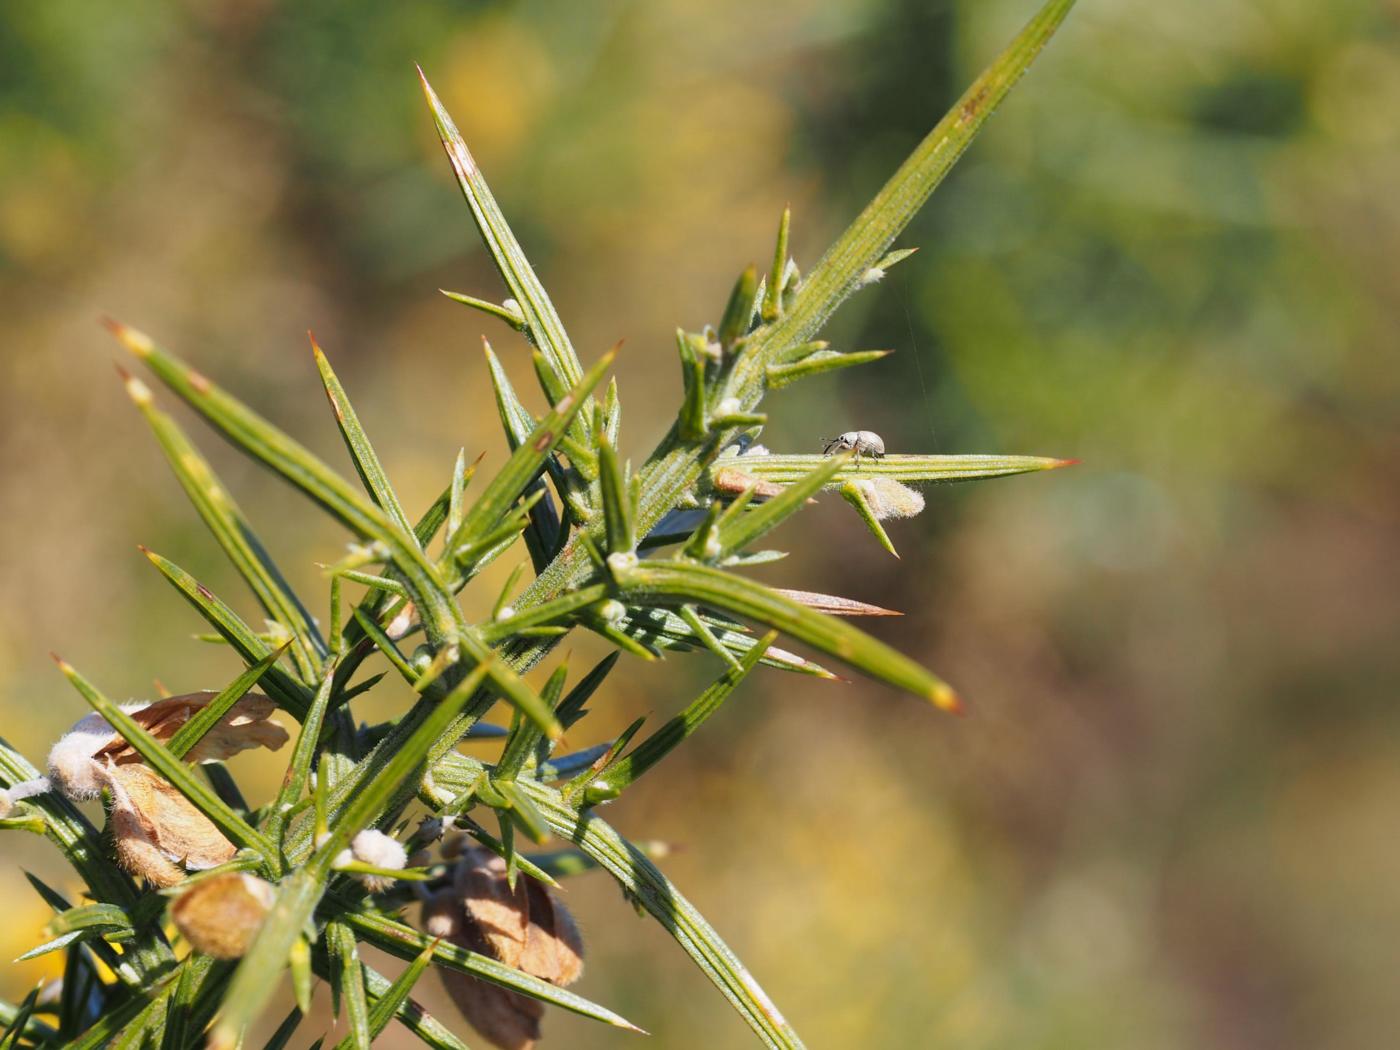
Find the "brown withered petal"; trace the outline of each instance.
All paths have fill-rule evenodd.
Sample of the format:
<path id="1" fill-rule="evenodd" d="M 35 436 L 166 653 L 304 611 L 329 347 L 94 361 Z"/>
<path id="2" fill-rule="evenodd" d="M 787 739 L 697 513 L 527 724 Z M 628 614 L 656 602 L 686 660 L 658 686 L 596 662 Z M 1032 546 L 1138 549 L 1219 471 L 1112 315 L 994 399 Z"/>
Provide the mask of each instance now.
<path id="1" fill-rule="evenodd" d="M 529 906 L 530 923 L 525 948 L 516 964 L 518 968 L 557 985 L 567 985 L 578 979 L 583 969 L 583 947 L 581 935 L 571 914 L 551 893 L 548 888 L 534 879 L 521 876 L 516 885 L 525 884 Z"/>
<path id="2" fill-rule="evenodd" d="M 244 955 L 275 900 L 275 889 L 270 883 L 246 873 L 226 873 L 199 881 L 178 897 L 171 907 L 171 917 L 180 932 L 196 951 L 220 959 L 236 959 Z"/>
<path id="3" fill-rule="evenodd" d="M 738 495 L 751 487 L 755 495 L 761 497 L 773 497 L 782 493 L 784 486 L 777 483 L 759 478 L 732 467 L 727 467 L 716 471 L 713 477 L 713 486 L 723 493 Z"/>
<path id="4" fill-rule="evenodd" d="M 287 742 L 288 734 L 278 723 L 268 720 L 277 707 L 267 696 L 249 692 L 238 700 L 230 709 L 185 757 L 188 762 L 202 762 L 226 759 L 242 751 L 260 747 L 277 750 Z M 201 691 L 158 700 L 129 714 L 159 740 L 168 741 L 200 709 L 208 704 L 218 693 Z M 113 739 L 95 753 L 94 758 L 110 757 L 116 763 L 140 762 L 139 755 L 114 731 Z"/>
<path id="5" fill-rule="evenodd" d="M 175 884 L 184 877 L 184 869 L 199 870 L 211 868 L 230 860 L 236 852 L 234 845 L 169 782 L 142 763 L 118 765 L 110 763 L 100 768 L 113 797 L 110 823 L 119 862 L 128 871 L 162 887 Z"/>
<path id="6" fill-rule="evenodd" d="M 514 892 L 509 889 L 504 859 L 483 849 L 470 849 L 463 854 L 454 872 L 453 885 L 458 899 L 484 947 L 475 949 L 515 967 L 526 946 L 530 924 L 525 876 L 518 878 Z"/>
<path id="7" fill-rule="evenodd" d="M 521 873 L 514 891 L 509 888 L 504 860 L 488 850 L 475 848 L 464 851 L 454 873 L 453 886 L 434 895 L 423 907 L 425 929 L 464 948 L 490 956 L 549 982 L 565 986 L 578 978 L 582 970 L 583 941 L 571 915 L 546 886 Z M 504 1050 L 530 1050 L 539 1036 L 543 1005 L 535 1000 L 459 973 L 442 971 L 443 982 L 464 1016 L 483 1037 Z"/>

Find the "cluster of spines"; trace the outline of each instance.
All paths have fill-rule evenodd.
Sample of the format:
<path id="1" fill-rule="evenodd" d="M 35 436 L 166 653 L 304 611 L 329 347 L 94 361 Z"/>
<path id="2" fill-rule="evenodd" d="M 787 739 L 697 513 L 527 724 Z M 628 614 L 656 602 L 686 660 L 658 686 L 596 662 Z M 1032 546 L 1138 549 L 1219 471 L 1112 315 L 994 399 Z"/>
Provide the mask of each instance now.
<path id="1" fill-rule="evenodd" d="M 913 661 L 833 616 L 887 611 L 842 599 L 764 587 L 729 570 L 780 554 L 751 547 L 823 488 L 837 487 L 849 500 L 858 466 L 847 457 L 736 456 L 729 450 L 763 426 L 762 396 L 802 378 L 880 359 L 885 351 L 836 352 L 813 336 L 839 302 L 909 254 L 888 246 L 1062 20 L 1073 0 L 1050 0 L 806 277 L 789 255 L 790 215 L 783 212 L 771 267 L 743 271 L 715 328 L 677 335 L 685 392 L 675 427 L 637 469 L 618 454 L 620 405 L 615 381 L 596 397 L 616 350 L 585 368 L 446 111 L 423 81 L 448 157 L 509 294 L 501 304 L 448 292 L 526 337 L 549 409 L 537 418 L 518 398 L 489 345 L 485 353 L 511 455 L 488 481 L 460 454 L 443 494 L 415 521 L 408 516 L 326 355 L 313 343 L 314 359 L 360 487 L 139 332 L 111 324 L 122 344 L 231 442 L 312 499 L 350 531 L 355 543 L 345 558 L 327 567 L 332 607 L 325 632 L 289 587 L 228 491 L 140 379 L 125 380 L 195 507 L 270 617 L 271 630 L 257 631 L 189 573 L 152 551 L 146 556 L 249 667 L 175 741 L 156 741 L 66 663 L 62 671 L 142 756 L 241 848 L 235 866 L 277 882 L 276 903 L 241 964 L 233 968 L 196 955 L 175 963 L 153 913 L 126 877 L 104 860 L 97 832 L 61 797 L 35 796 L 15 821 L 39 822 L 84 876 L 97 906 L 116 905 L 129 922 L 99 921 L 53 896 L 58 928 L 91 946 L 132 939 L 114 971 L 130 992 L 73 1044 L 94 1046 L 163 1029 L 167 1046 L 212 1027 L 211 1045 L 234 1046 L 265 1005 L 285 967 L 304 1007 L 313 974 L 326 978 L 353 1018 L 347 1045 L 362 1046 L 395 1015 L 435 1047 L 462 1045 L 407 998 L 414 981 L 430 961 L 621 1027 L 634 1027 L 609 1010 L 498 962 L 416 932 L 364 894 L 349 893 L 337 860 L 359 830 L 395 827 L 415 796 L 506 858 L 509 872 L 552 881 L 549 869 L 515 848 L 516 836 L 569 838 L 588 862 L 611 872 L 638 907 L 658 918 L 769 1046 L 799 1046 L 795 1033 L 716 934 L 646 856 L 587 810 L 615 798 L 702 725 L 760 663 L 832 678 L 829 670 L 773 646 L 778 631 L 950 710 L 959 705 L 951 689 Z M 624 651 L 652 658 L 664 649 L 705 648 L 723 660 L 723 674 L 685 709 L 639 742 L 641 719 L 614 739 L 562 756 L 555 751 L 618 659 L 610 656 L 570 689 L 561 664 L 537 691 L 521 676 L 577 625 L 598 631 Z M 285 781 L 273 802 L 251 811 L 221 770 L 204 786 L 181 760 L 186 748 L 255 683 L 301 723 Z M 1061 465 L 1032 457 L 891 457 L 879 467 L 911 482 L 987 477 Z M 348 705 L 383 676 L 355 677 L 378 652 L 420 697 L 395 723 L 356 728 Z M 519 595 L 520 568 L 511 574 L 484 623 L 467 622 L 456 594 L 521 537 L 536 575 Z M 391 983 L 357 957 L 361 939 L 413 962 Z M 464 735 L 503 737 L 501 756 L 489 765 L 454 750 Z M 678 536 L 652 533 L 670 512 L 698 508 L 700 521 Z M 2 745 L 0 771 L 8 785 L 38 773 Z M 490 727 L 480 718 L 502 699 L 513 710 L 509 728 Z M 468 815 L 473 804 L 496 811 L 499 835 Z M 638 556 L 672 542 L 671 557 Z M 345 587 L 365 588 L 347 611 Z M 32 1002 L 16 1030 L 31 1031 Z M 273 1042 L 291 1037 L 295 1012 Z M 770 629 L 756 639 L 743 620 Z"/>

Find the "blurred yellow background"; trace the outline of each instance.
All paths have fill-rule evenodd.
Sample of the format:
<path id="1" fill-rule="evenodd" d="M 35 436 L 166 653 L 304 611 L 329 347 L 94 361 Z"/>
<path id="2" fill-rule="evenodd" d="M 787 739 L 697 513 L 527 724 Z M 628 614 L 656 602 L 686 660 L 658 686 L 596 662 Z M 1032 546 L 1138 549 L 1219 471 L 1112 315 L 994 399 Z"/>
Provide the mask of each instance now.
<path id="1" fill-rule="evenodd" d="M 1013 452 L 1082 457 L 1075 471 L 930 491 L 926 514 L 890 529 L 903 561 L 884 555 L 841 502 L 828 499 L 778 534 L 795 556 L 758 572 L 772 583 L 841 593 L 906 611 L 871 628 L 949 677 L 969 700 L 970 717 L 956 721 L 866 681 L 836 685 L 764 671 L 703 734 L 605 815 L 626 834 L 677 844 L 664 867 L 725 936 L 812 1046 L 1364 1048 L 1390 1044 L 1400 1023 L 1400 720 L 1395 701 L 1400 659 L 1400 358 L 1400 7 L 1392 0 L 1085 1 L 901 243 L 923 250 L 845 308 L 828 334 L 838 348 L 896 348 L 885 362 L 774 395 L 767 445 L 805 452 L 842 429 L 877 429 L 892 451 Z M 501 293 L 439 150 L 411 68 L 421 61 L 461 127 L 587 361 L 622 337 L 623 451 L 639 462 L 663 431 L 681 390 L 671 331 L 716 320 L 737 270 L 768 257 L 778 212 L 793 203 L 795 253 L 805 268 L 1033 9 L 1029 0 L 687 0 L 390 4 L 48 0 L 0 7 L 0 456 L 0 733 L 36 761 L 84 708 L 47 659 L 54 648 L 117 697 L 222 686 L 238 672 L 231 654 L 192 641 L 196 618 L 135 551 L 138 541 L 170 556 L 251 615 L 255 607 L 200 526 L 111 371 L 119 352 L 95 323 L 106 312 L 152 333 L 332 460 L 345 463 L 307 352 L 306 328 L 327 348 L 410 509 L 437 495 L 460 445 L 498 465 L 504 450 L 478 344 L 484 332 L 533 391 L 520 340 L 436 294 L 440 286 L 494 298 Z M 591 958 L 579 990 L 652 1031 L 652 1047 L 751 1046 L 739 1019 L 657 925 L 637 918 L 603 875 L 568 884 Z M 190 421 L 288 575 L 324 610 L 316 562 L 335 560 L 345 536 Z M 16 997 L 47 969 L 7 962 L 35 942 L 46 915 L 17 865 L 73 890 L 44 842 L 11 832 L 3 840 L 0 992 Z M 583 727 L 592 742 L 648 710 L 666 718 L 718 671 L 707 655 L 616 672 Z M 545 1046 L 644 1045 L 568 1016 L 548 1017 Z M 275 782 L 271 758 L 245 766 L 255 796 Z M 464 600 L 482 612 L 511 559 Z M 451 1010 L 430 976 L 419 993 L 445 1019 Z M 600 647 L 573 642 L 576 674 Z"/>

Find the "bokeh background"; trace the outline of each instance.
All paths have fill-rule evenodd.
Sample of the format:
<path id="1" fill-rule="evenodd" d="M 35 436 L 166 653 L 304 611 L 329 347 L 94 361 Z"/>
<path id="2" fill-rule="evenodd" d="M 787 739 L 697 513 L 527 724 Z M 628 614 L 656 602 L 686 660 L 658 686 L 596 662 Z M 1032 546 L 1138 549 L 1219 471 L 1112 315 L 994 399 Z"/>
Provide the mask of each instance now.
<path id="1" fill-rule="evenodd" d="M 767 444 L 795 452 L 845 428 L 877 429 L 893 450 L 1017 452 L 1082 457 L 1076 470 L 931 491 L 927 513 L 891 530 L 903 561 L 883 555 L 840 501 L 825 500 L 780 535 L 797 554 L 762 572 L 773 583 L 839 592 L 905 611 L 872 629 L 939 669 L 970 699 L 971 717 L 953 721 L 885 688 L 761 674 L 698 739 L 607 814 L 625 833 L 676 845 L 665 865 L 815 1046 L 1376 1048 L 1400 1030 L 1400 713 L 1400 429 L 1400 49 L 1394 0 L 1082 1 L 1065 29 L 901 242 L 923 250 L 845 308 L 830 332 L 837 347 L 897 349 L 881 364 L 775 395 Z M 587 359 L 622 336 L 623 451 L 640 461 L 663 430 L 680 390 L 671 330 L 715 320 L 738 268 L 767 258 L 779 210 L 792 202 L 796 255 L 806 267 L 1033 8 L 1029 0 L 680 0 L 488 3 L 48 2 L 0 5 L 0 502 L 0 733 L 35 759 L 85 709 L 48 663 L 54 648 L 119 697 L 220 686 L 237 672 L 230 654 L 190 640 L 199 625 L 133 548 L 145 542 L 251 610 L 115 381 L 104 311 L 153 333 L 337 463 L 344 462 L 305 346 L 308 327 L 328 349 L 411 508 L 439 492 L 458 447 L 504 456 L 478 343 L 485 332 L 532 390 L 520 341 L 437 294 L 437 287 L 500 295 L 423 110 L 411 63 L 421 61 L 451 108 Z M 746 1030 L 683 954 L 596 874 L 569 884 L 592 960 L 579 990 L 650 1028 L 654 1047 L 749 1046 Z M 333 560 L 346 537 L 190 422 L 294 581 L 323 596 L 315 562 Z M 46 844 L 14 833 L 1 846 L 0 989 L 15 997 L 50 968 L 7 963 L 35 941 L 46 914 L 16 868 L 64 880 Z M 614 674 L 589 728 L 600 737 L 647 710 L 667 717 L 717 671 L 707 655 Z M 550 1016 L 546 1046 L 634 1045 L 573 1017 Z M 254 761 L 244 772 L 270 786 L 276 766 Z M 432 977 L 422 997 L 451 1017 Z M 601 651 L 580 638 L 575 666 Z"/>

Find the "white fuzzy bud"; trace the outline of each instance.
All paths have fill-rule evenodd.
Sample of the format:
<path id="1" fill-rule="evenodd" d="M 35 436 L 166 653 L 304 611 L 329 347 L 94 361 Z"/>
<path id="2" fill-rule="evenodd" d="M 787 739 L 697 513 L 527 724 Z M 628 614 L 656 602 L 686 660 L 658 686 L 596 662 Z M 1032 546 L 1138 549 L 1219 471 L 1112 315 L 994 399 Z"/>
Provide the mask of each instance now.
<path id="1" fill-rule="evenodd" d="M 53 782 L 64 795 L 74 802 L 97 798 L 106 782 L 100 766 L 93 755 L 114 740 L 119 734 L 101 715 L 93 713 L 78 721 L 52 748 L 48 757 L 49 771 Z M 121 709 L 129 714 L 140 709 L 146 705 L 122 705 Z"/>
<path id="2" fill-rule="evenodd" d="M 856 290 L 870 286 L 882 280 L 886 275 L 886 271 L 878 266 L 867 269 L 858 281 L 856 285 Z"/>
<path id="3" fill-rule="evenodd" d="M 856 480 L 855 484 L 878 520 L 913 517 L 923 511 L 926 501 L 921 493 L 891 478 L 876 477 Z"/>
<path id="4" fill-rule="evenodd" d="M 385 869 L 402 870 L 408 861 L 405 847 L 395 839 L 380 831 L 371 829 L 360 832 L 351 840 L 351 852 L 356 860 L 372 866 Z M 361 874 L 356 876 L 370 892 L 382 892 L 390 888 L 395 880 L 387 876 Z"/>

